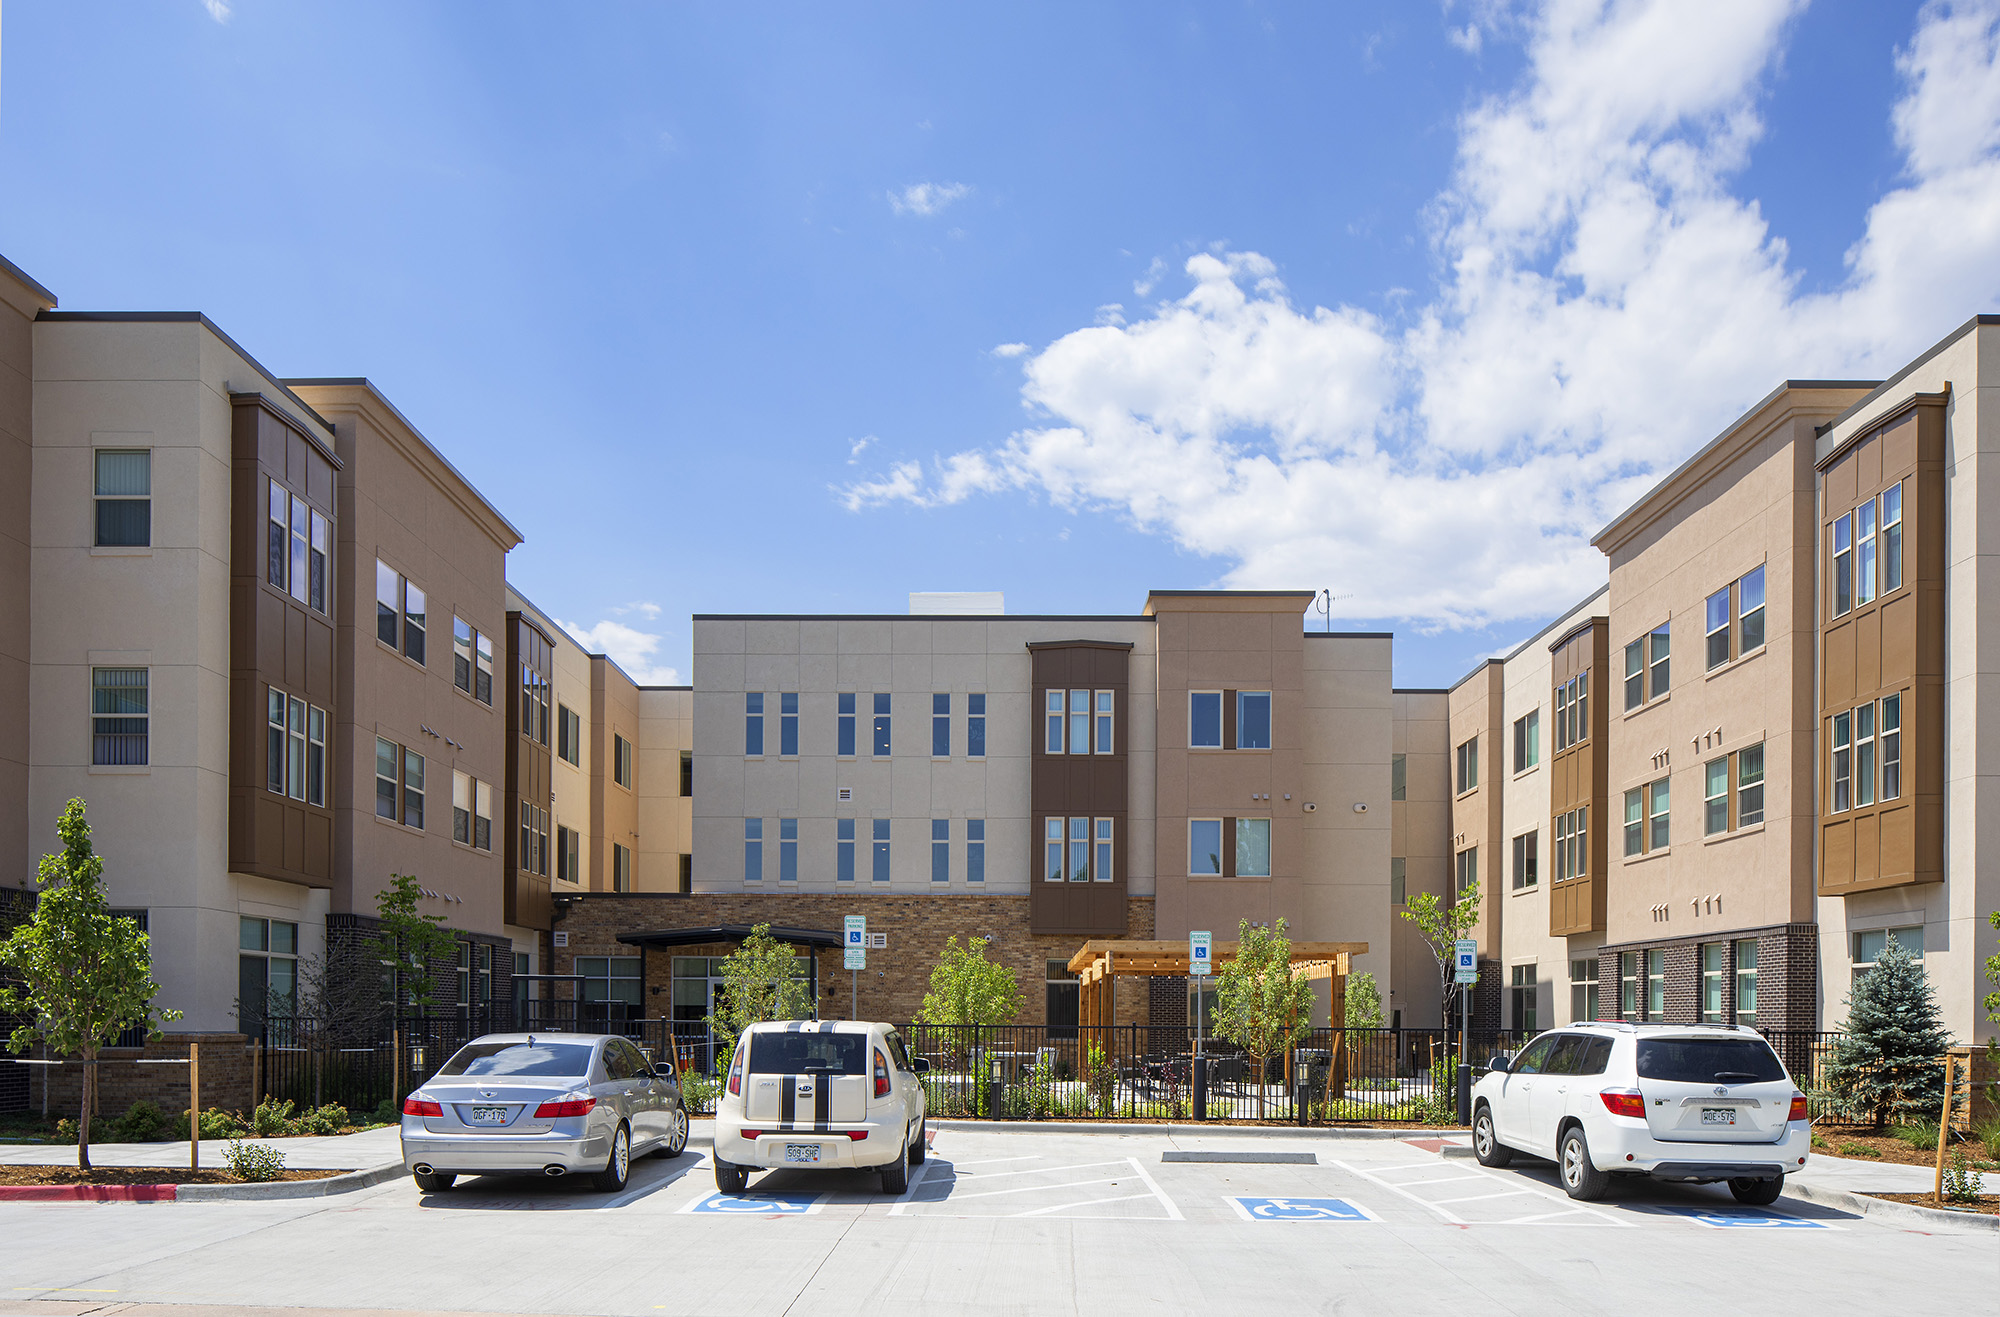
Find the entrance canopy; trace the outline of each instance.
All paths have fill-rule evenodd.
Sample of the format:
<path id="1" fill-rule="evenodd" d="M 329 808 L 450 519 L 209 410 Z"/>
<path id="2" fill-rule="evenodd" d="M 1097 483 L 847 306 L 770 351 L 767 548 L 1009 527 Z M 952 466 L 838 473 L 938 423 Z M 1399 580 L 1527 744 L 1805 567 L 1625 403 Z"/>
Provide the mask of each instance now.
<path id="1" fill-rule="evenodd" d="M 620 943 L 647 948 L 667 948 L 727 942 L 741 942 L 754 932 L 754 925 L 728 924 L 711 926 L 647 931 L 620 934 L 617 939 Z M 796 946 L 823 948 L 839 948 L 843 946 L 843 935 L 837 932 L 771 925 L 766 931 L 774 940 Z"/>

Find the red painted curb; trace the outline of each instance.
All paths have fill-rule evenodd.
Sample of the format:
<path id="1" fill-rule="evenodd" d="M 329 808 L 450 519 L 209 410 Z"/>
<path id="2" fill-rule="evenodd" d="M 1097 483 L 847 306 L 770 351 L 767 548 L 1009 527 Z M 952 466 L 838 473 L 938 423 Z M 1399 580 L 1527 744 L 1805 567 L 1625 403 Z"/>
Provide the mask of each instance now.
<path id="1" fill-rule="evenodd" d="M 0 1202 L 120 1201 L 125 1202 L 170 1202 L 175 1200 L 177 1186 L 172 1184 L 129 1185 L 69 1184 L 71 1185 L 0 1186 Z"/>

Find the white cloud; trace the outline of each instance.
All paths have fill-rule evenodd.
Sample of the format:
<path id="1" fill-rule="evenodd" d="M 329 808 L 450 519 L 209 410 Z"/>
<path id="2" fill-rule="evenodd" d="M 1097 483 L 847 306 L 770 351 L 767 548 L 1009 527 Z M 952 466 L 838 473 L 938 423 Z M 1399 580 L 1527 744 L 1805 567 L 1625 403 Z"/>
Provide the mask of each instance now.
<path id="1" fill-rule="evenodd" d="M 663 612 L 661 606 L 651 602 L 631 602 L 609 609 L 613 616 L 625 616 L 635 613 L 649 620 L 656 620 Z"/>
<path id="2" fill-rule="evenodd" d="M 888 193 L 888 199 L 895 213 L 928 217 L 936 214 L 971 193 L 969 185 L 955 182 L 945 183 L 922 182 Z"/>
<path id="3" fill-rule="evenodd" d="M 850 456 L 847 460 L 847 465 L 857 465 L 862 453 L 878 442 L 876 436 L 870 435 L 854 441 L 850 445 Z"/>
<path id="4" fill-rule="evenodd" d="M 1030 345 L 1024 342 L 1011 342 L 998 345 L 991 350 L 992 355 L 1003 358 L 1014 358 L 1027 354 L 1031 349 Z"/>
<path id="5" fill-rule="evenodd" d="M 592 628 L 557 619 L 557 623 L 590 652 L 606 654 L 638 685 L 685 685 L 678 669 L 657 663 L 654 659 L 664 640 L 659 635 L 641 631 L 616 620 L 605 619 Z M 657 618 L 661 612 L 657 605 L 645 604 L 613 609 L 614 614 L 636 609 L 649 618 Z"/>
<path id="6" fill-rule="evenodd" d="M 219 24 L 226 24 L 231 16 L 231 6 L 224 0 L 202 0 L 202 4 L 211 18 Z"/>
<path id="7" fill-rule="evenodd" d="M 1552 0 L 1525 17 L 1475 5 L 1482 32 L 1525 36 L 1529 63 L 1518 85 L 1463 115 L 1455 177 L 1425 213 L 1440 277 L 1430 292 L 1392 301 L 1393 320 L 1353 308 L 1296 305 L 1265 255 L 1213 250 L 1185 262 L 1189 291 L 1139 318 L 1105 313 L 1022 359 L 1030 425 L 994 447 L 913 462 L 836 491 L 846 506 L 947 506 L 980 493 L 1040 497 L 1064 509 L 1107 509 L 1220 564 L 1220 583 L 1243 588 L 1334 586 L 1342 614 L 1454 627 L 1550 615 L 1603 581 L 1605 562 L 1587 541 L 1604 523 L 1784 377 L 1879 377 L 2000 296 L 2000 0 L 1927 5 L 1897 62 L 1902 87 L 1889 115 L 1905 175 L 1872 206 L 1839 278 L 1808 295 L 1755 201 L 1730 191 L 1762 129 L 1756 107 L 1800 6 L 1796 0 Z"/>

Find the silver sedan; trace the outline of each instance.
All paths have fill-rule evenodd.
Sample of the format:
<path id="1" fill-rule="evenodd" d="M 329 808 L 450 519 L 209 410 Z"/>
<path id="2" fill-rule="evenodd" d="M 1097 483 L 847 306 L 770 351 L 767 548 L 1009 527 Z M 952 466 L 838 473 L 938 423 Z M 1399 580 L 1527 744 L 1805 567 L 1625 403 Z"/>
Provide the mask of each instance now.
<path id="1" fill-rule="evenodd" d="M 486 1035 L 464 1046 L 431 1078 L 405 1099 L 400 1131 L 404 1162 L 421 1191 L 449 1190 L 458 1175 L 511 1173 L 590 1174 L 595 1188 L 612 1193 L 624 1187 L 632 1158 L 655 1153 L 677 1157 L 685 1148 L 690 1124 L 673 1071 L 654 1069 L 630 1040 L 613 1036 L 514 1033 Z"/>

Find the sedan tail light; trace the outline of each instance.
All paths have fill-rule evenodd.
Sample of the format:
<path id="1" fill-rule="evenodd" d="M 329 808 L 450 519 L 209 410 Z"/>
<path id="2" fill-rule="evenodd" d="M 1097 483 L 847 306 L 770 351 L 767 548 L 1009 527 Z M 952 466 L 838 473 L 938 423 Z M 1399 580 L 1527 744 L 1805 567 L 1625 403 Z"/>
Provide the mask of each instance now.
<path id="1" fill-rule="evenodd" d="M 1614 1115 L 1644 1120 L 1645 1115 L 1643 1094 L 1635 1090 L 1605 1090 L 1600 1093 L 1601 1100 L 1608 1111 Z"/>
<path id="2" fill-rule="evenodd" d="M 559 1100 L 543 1102 L 535 1109 L 534 1118 L 543 1119 L 582 1116 L 593 1110 L 598 1100 L 593 1097 L 572 1095 Z"/>
<path id="3" fill-rule="evenodd" d="M 442 1105 L 437 1101 L 412 1096 L 405 1099 L 402 1109 L 404 1115 L 423 1116 L 443 1116 Z"/>
<path id="4" fill-rule="evenodd" d="M 1791 1100 L 1789 1113 L 1787 1118 L 1788 1122 L 1806 1121 L 1810 1119 L 1807 1096 L 1802 1093 L 1795 1092 Z"/>
<path id="5" fill-rule="evenodd" d="M 882 1051 L 876 1049 L 873 1054 L 874 1097 L 879 1098 L 889 1097 L 891 1091 L 891 1084 L 886 1059 Z"/>

